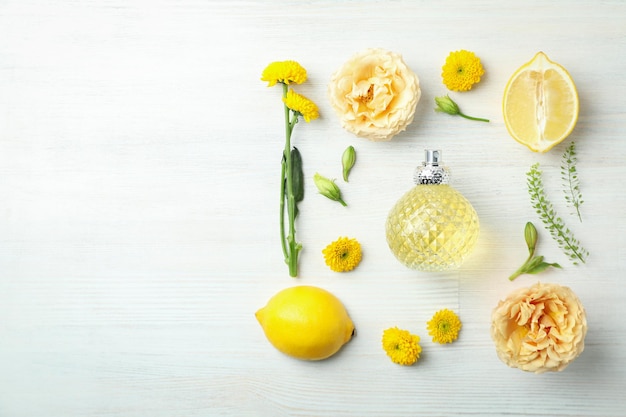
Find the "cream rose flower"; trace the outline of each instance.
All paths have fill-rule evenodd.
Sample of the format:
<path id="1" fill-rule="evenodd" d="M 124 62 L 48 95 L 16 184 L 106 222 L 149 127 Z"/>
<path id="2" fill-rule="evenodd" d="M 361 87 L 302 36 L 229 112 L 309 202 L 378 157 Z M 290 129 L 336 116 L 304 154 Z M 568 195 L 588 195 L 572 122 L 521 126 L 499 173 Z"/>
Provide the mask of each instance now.
<path id="1" fill-rule="evenodd" d="M 542 373 L 548 371 L 561 371 L 583 351 L 587 325 L 585 311 L 580 301 L 570 288 L 554 284 L 544 284 L 538 283 L 528 288 L 522 288 L 513 292 L 493 310 L 491 332 L 499 358 L 509 366 L 536 373 Z"/>
<path id="2" fill-rule="evenodd" d="M 329 87 L 330 103 L 340 118 L 343 127 L 358 136 L 375 141 L 387 141 L 403 130 L 413 121 L 415 110 L 421 94 L 418 77 L 407 66 L 399 54 L 382 49 L 368 49 L 355 55 L 336 71 L 332 76 Z"/>

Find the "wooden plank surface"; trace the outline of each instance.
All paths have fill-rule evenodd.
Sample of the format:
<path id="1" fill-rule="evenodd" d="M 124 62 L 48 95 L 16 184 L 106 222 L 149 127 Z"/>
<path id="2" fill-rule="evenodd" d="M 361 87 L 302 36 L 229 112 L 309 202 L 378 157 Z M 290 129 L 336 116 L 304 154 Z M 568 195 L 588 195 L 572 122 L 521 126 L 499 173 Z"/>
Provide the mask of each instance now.
<path id="1" fill-rule="evenodd" d="M 626 196 L 621 187 L 626 173 L 624 130 L 626 102 L 626 3 L 619 1 L 578 2 L 346 1 L 73 1 L 1 0 L 0 5 L 0 417 L 195 416 L 623 416 L 626 375 L 625 333 Z M 413 168 L 421 162 L 424 148 L 440 148 L 453 173 L 452 184 L 474 204 L 482 224 L 477 250 L 458 271 L 432 275 L 406 270 L 391 255 L 384 237 L 384 220 L 395 201 L 412 186 Z M 569 285 L 586 305 L 589 327 L 584 354 L 562 373 L 534 375 L 506 367 L 497 358 L 489 333 L 491 309 L 510 291 L 540 281 Z M 398 51 L 420 78 L 422 95 L 413 124 L 389 143 L 372 143 L 343 131 L 326 98 L 329 77 L 350 56 L 370 46 Z M 567 68 L 577 84 L 581 105 L 580 119 L 570 138 L 546 154 L 534 154 L 509 137 L 501 117 L 502 92 L 511 73 L 540 50 Z M 343 300 L 357 328 L 357 336 L 332 359 L 313 363 L 292 360 L 272 349 L 253 315 L 278 290 L 297 284 L 319 285 Z M 279 88 L 267 88 L 258 78 L 269 61 L 295 59 L 308 69 L 309 81 L 298 89 L 320 106 L 321 119 L 297 125 L 293 141 L 303 154 L 307 191 L 296 227 L 303 246 L 299 279 L 289 278 L 278 240 L 279 165 L 284 132 Z M 553 241 L 530 206 L 524 175 L 535 161 L 542 165 L 546 189 L 559 212 L 591 254 L 585 266 L 572 266 Z M 460 49 L 476 51 L 487 73 L 472 92 L 452 95 L 467 113 L 492 119 L 488 125 L 434 113 L 434 97 L 447 93 L 439 73 L 448 52 Z M 414 367 L 391 364 L 380 345 L 383 330 L 396 325 L 422 336 L 423 358 Z M 571 141 L 576 142 L 584 203 L 581 224 L 563 203 L 559 170 L 562 153 Z M 509 282 L 506 277 L 527 257 L 522 227 L 533 220 L 540 233 L 539 253 L 565 267 Z M 363 262 L 348 275 L 330 272 L 320 250 L 340 236 L 356 237 L 363 245 Z M 318 196 L 312 180 L 314 172 L 341 179 L 340 153 L 353 144 L 358 158 L 348 184 L 339 181 L 348 208 Z M 448 347 L 431 343 L 424 324 L 440 308 L 457 310 L 464 324 L 459 340 Z"/>

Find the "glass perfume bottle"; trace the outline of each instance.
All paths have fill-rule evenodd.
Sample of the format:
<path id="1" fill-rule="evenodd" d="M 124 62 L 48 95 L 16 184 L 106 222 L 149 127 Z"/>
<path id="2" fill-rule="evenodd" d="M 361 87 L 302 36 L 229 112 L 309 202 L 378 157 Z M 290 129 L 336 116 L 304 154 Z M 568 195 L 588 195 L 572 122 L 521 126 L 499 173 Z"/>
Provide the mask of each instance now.
<path id="1" fill-rule="evenodd" d="M 441 164 L 441 152 L 437 150 L 425 150 L 425 162 L 416 169 L 414 177 L 416 185 L 399 199 L 388 215 L 386 226 L 386 236 L 389 247 L 398 260 L 409 268 L 425 271 L 443 271 L 459 267 L 474 248 L 479 234 L 479 221 L 476 211 L 464 196 L 448 184 L 450 176 L 449 170 Z"/>

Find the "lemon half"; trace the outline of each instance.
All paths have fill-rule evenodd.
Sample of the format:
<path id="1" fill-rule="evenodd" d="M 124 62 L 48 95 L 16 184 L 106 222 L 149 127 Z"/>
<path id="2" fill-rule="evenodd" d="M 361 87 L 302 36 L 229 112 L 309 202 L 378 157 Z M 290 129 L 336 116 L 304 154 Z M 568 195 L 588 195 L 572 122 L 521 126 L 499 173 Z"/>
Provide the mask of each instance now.
<path id="1" fill-rule="evenodd" d="M 265 306 L 257 311 L 255 315 L 263 329 L 267 338 L 274 347 L 285 354 L 302 360 L 319 360 L 327 358 L 339 351 L 342 346 L 352 338 L 354 331 L 354 325 L 341 301 L 331 293 L 318 287 L 301 285 L 285 289 L 279 292 L 270 299 Z"/>
<path id="2" fill-rule="evenodd" d="M 577 122 L 579 110 L 579 100 L 576 87 L 571 77 L 565 68 L 549 59 L 543 52 L 538 52 L 533 59 L 516 70 L 509 80 L 504 90 L 503 103 L 503 114 L 506 127 L 508 131 L 513 138 L 533 151 L 538 152 L 545 152 L 564 140 L 573 130 Z"/>

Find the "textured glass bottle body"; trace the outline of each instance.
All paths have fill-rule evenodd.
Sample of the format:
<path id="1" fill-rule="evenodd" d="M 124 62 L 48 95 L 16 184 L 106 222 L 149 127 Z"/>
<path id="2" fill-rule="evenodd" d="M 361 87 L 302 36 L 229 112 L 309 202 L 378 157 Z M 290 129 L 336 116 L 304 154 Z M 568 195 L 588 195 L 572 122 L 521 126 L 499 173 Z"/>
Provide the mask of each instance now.
<path id="1" fill-rule="evenodd" d="M 469 201 L 451 186 L 445 183 L 419 183 L 400 198 L 389 214 L 386 223 L 386 236 L 389 247 L 398 260 L 409 268 L 425 271 L 443 271 L 459 267 L 473 250 L 479 235 L 479 220 L 476 212 Z"/>

